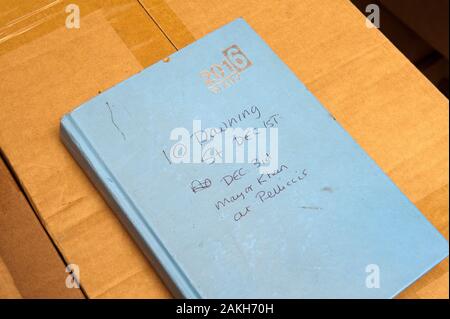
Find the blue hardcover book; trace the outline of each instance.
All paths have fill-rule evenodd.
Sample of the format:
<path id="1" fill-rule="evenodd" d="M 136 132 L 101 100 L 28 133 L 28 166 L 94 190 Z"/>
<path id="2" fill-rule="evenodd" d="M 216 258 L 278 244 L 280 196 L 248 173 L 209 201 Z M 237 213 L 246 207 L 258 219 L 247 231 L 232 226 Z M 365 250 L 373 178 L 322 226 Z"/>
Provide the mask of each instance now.
<path id="1" fill-rule="evenodd" d="M 392 298 L 448 255 L 448 243 L 338 123 L 244 20 L 238 19 L 90 100 L 65 116 L 61 122 L 61 139 L 130 232 L 162 278 L 176 296 L 192 298 Z"/>

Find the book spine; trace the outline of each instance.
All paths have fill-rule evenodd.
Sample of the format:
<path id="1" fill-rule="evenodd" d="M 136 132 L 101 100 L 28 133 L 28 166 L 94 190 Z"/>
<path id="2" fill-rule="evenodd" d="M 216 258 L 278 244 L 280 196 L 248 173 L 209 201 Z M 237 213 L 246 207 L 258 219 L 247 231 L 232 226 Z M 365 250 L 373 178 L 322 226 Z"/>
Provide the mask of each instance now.
<path id="1" fill-rule="evenodd" d="M 140 211 L 119 185 L 114 177 L 90 143 L 71 115 L 67 114 L 62 118 L 60 128 L 60 138 L 73 157 L 102 195 L 105 200 L 131 235 L 173 295 L 177 298 L 202 298 L 187 277 L 167 250 L 152 228 L 146 221 Z"/>

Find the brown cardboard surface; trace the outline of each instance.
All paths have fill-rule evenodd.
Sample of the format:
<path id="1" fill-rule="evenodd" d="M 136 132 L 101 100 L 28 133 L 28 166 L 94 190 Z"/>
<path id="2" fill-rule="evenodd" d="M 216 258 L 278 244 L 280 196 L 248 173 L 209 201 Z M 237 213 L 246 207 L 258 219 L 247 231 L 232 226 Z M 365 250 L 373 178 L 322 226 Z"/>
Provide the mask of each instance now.
<path id="1" fill-rule="evenodd" d="M 21 298 L 21 296 L 8 269 L 0 256 L 0 299 L 4 299 L 9 298 L 17 299 Z"/>
<path id="2" fill-rule="evenodd" d="M 65 284 L 68 273 L 64 270 L 66 266 L 38 219 L 6 167 L 0 158 L 0 296 L 15 298 L 19 297 L 28 298 L 85 298 L 80 289 L 68 289 Z"/>
<path id="3" fill-rule="evenodd" d="M 87 178 L 63 146 L 59 138 L 59 122 L 62 115 L 104 90 L 136 73 L 149 64 L 155 62 L 173 52 L 172 46 L 138 3 L 132 0 L 114 1 L 77 1 L 81 12 L 81 25 L 79 29 L 66 29 L 64 23 L 67 15 L 64 11 L 65 5 L 70 2 L 61 2 L 40 11 L 34 7 L 31 12 L 38 12 L 30 15 L 30 2 L 7 2 L 13 8 L 2 11 L 2 20 L 10 12 L 15 16 L 27 18 L 7 29 L 8 34 L 19 34 L 13 28 L 28 30 L 0 43 L 0 146 L 11 164 L 40 218 L 67 262 L 79 265 L 81 284 L 90 298 L 102 295 L 132 297 L 168 297 L 169 293 L 151 269 L 148 263 Z M 43 14 L 45 21 L 30 30 L 21 23 L 33 25 L 33 19 L 40 19 Z M 121 285 L 125 280 L 126 294 Z M 115 286 L 120 293 L 113 294 Z M 38 7 L 47 3 L 42 0 Z"/>
<path id="4" fill-rule="evenodd" d="M 139 71 L 146 66 L 182 47 L 220 26 L 242 15 L 252 26 L 394 181 L 440 231 L 448 238 L 448 101 L 377 30 L 366 28 L 363 16 L 347 1 L 320 2 L 311 0 L 299 1 L 256 0 L 246 1 L 182 1 L 140 0 L 141 6 L 137 1 L 124 0 L 111 2 L 81 2 L 82 24 L 79 30 L 64 29 L 65 14 L 61 13 L 60 2 L 52 6 L 44 22 L 26 31 L 14 30 L 22 21 L 6 31 L 14 37 L 0 43 L 0 145 L 11 163 L 51 236 L 67 260 L 80 266 L 81 283 L 89 297 L 168 297 L 167 291 L 93 187 L 59 142 L 58 123 L 61 115 L 103 90 Z M 403 297 L 448 297 L 448 259 L 401 295 Z M 23 15 L 33 9 L 16 4 L 0 16 L 0 21 L 19 11 Z M 39 12 L 28 19 L 39 19 Z"/>
<path id="5" fill-rule="evenodd" d="M 284 0 L 221 1 L 141 0 L 144 6 L 179 49 L 193 38 L 197 39 L 218 27 L 242 16 L 307 86 L 344 127 L 392 179 L 408 197 L 448 240 L 448 194 L 448 149 L 448 101 L 377 29 L 368 29 L 365 25 L 365 17 L 348 1 L 331 1 L 323 2 L 311 0 L 300 1 Z M 421 297 L 439 297 L 448 298 L 448 258 L 399 296 L 404 298 Z M 171 30 L 178 28 L 178 32 L 171 38 Z"/>

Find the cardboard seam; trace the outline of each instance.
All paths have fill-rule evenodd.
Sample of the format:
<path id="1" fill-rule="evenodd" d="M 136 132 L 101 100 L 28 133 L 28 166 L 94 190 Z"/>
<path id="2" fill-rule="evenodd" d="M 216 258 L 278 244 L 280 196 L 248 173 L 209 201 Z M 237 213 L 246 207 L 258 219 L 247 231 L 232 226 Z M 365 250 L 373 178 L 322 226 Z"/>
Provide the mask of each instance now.
<path id="1" fill-rule="evenodd" d="M 154 18 L 151 14 L 145 7 L 142 3 L 141 0 L 137 0 L 138 3 L 153 22 L 164 36 L 170 43 L 174 48 L 177 52 L 179 49 L 175 44 L 170 38 L 168 35 Z"/>
<path id="2" fill-rule="evenodd" d="M 41 218 L 38 213 L 35 205 L 31 197 L 26 190 L 25 186 L 23 184 L 20 180 L 11 163 L 1 147 L 0 145 L 0 159 L 4 162 L 7 169 L 11 175 L 15 183 L 27 202 L 45 233 L 49 239 L 58 255 L 66 267 L 70 263 L 66 259 L 59 246 L 56 242 L 51 235 L 44 222 Z M 85 298 L 89 299 L 88 295 L 80 282 L 80 290 Z"/>

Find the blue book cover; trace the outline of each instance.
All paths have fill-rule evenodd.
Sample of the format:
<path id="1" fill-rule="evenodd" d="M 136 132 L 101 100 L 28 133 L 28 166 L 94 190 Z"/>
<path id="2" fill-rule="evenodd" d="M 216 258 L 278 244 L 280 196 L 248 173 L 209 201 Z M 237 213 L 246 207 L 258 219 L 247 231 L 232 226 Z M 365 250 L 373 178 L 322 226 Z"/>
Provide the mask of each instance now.
<path id="1" fill-rule="evenodd" d="M 339 124 L 244 20 L 238 19 L 90 100 L 62 118 L 61 125 L 62 141 L 99 190 L 139 245 L 175 296 L 190 298 L 392 298 L 448 255 L 448 243 Z"/>

